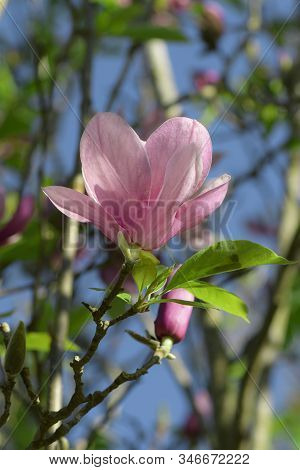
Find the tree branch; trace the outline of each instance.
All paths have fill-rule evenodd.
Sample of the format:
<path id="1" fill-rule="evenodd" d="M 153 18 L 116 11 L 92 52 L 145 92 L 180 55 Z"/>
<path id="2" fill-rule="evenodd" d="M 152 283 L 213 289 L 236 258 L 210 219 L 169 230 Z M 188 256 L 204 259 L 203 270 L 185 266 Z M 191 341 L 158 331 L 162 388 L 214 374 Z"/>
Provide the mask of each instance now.
<path id="1" fill-rule="evenodd" d="M 138 379 L 147 373 L 150 368 L 160 363 L 162 358 L 162 356 L 158 353 L 154 353 L 152 357 L 133 373 L 121 372 L 109 386 L 102 391 L 97 391 L 87 397 L 85 405 L 78 410 L 71 420 L 61 424 L 55 432 L 49 437 L 45 439 L 38 439 L 32 442 L 29 449 L 40 449 L 50 445 L 67 434 L 74 426 L 78 424 L 85 415 L 91 410 L 97 406 L 113 391 L 127 382 L 133 381 Z"/>

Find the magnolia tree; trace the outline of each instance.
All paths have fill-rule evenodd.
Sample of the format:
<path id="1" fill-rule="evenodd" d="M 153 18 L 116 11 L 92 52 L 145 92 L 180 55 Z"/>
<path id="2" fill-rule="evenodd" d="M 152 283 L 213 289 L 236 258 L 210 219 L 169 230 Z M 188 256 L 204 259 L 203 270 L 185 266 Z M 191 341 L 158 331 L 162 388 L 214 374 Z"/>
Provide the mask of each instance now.
<path id="1" fill-rule="evenodd" d="M 0 20 L 3 24 L 2 71 L 0 130 L 0 150 L 3 181 L 0 194 L 1 320 L 1 378 L 0 441 L 3 448 L 45 449 L 135 447 L 198 448 L 237 449 L 297 446 L 297 423 L 287 416 L 300 403 L 290 394 L 281 416 L 269 396 L 271 371 L 276 369 L 279 354 L 293 366 L 299 360 L 296 341 L 299 280 L 296 261 L 299 254 L 299 140 L 299 113 L 296 107 L 299 99 L 297 35 L 292 40 L 297 11 L 285 6 L 274 13 L 267 2 L 226 1 L 213 3 L 197 1 L 119 1 L 96 0 L 88 2 L 45 2 L 45 11 L 33 4 L 20 11 L 14 1 L 2 4 Z M 160 365 L 167 365 L 173 376 L 172 386 L 181 392 L 182 414 L 171 418 L 159 411 L 156 418 L 135 414 L 129 398 L 132 387 L 144 408 L 158 388 L 163 393 L 166 369 Z M 161 385 L 151 381 L 152 367 L 160 366 Z M 116 421 L 126 425 L 126 435 L 111 432 Z M 178 92 L 177 77 L 184 81 L 186 89 Z M 169 406 L 176 398 L 168 384 Z M 281 395 L 282 384 L 270 390 Z M 141 428 L 144 443 L 135 439 Z M 278 265 L 271 268 L 249 270 L 264 265 Z M 138 380 L 149 372 L 147 384 Z M 10 30 L 20 37 L 10 40 Z M 268 163 L 274 172 L 264 172 Z"/>

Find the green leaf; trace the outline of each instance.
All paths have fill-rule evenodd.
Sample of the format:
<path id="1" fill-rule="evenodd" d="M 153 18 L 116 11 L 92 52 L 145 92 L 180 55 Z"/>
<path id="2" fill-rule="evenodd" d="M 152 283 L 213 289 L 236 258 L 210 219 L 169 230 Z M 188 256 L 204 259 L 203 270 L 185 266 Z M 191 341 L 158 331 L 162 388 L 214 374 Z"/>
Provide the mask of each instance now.
<path id="1" fill-rule="evenodd" d="M 174 266 L 168 267 L 162 266 L 164 265 L 160 265 L 156 267 L 158 272 L 158 276 L 156 278 L 150 285 L 147 291 L 147 295 L 154 293 L 161 289 L 165 284 L 167 280 L 167 279 L 171 274 L 174 268 Z"/>
<path id="2" fill-rule="evenodd" d="M 51 336 L 46 332 L 28 332 L 26 335 L 26 347 L 27 351 L 36 351 L 46 353 L 50 352 L 51 342 Z M 80 350 L 79 346 L 70 340 L 66 338 L 65 345 L 65 351 L 71 351 L 76 352 Z M 4 354 L 5 349 L 1 344 L 0 351 L 0 355 Z"/>
<path id="3" fill-rule="evenodd" d="M 157 298 L 151 300 L 146 304 L 150 305 L 158 303 L 176 303 L 178 304 L 192 306 L 198 308 L 205 309 L 216 308 L 204 302 L 194 301 L 187 301 L 179 299 L 178 299 Z"/>
<path id="4" fill-rule="evenodd" d="M 285 298 L 286 303 L 290 308 L 290 312 L 288 325 L 286 337 L 285 342 L 285 346 L 288 347 L 293 339 L 300 333 L 300 314 L 299 316 L 300 308 L 300 274 L 299 272 L 293 284 L 293 286 L 290 292 L 287 292 L 287 296 Z"/>
<path id="5" fill-rule="evenodd" d="M 113 31 L 107 32 L 108 35 L 123 37 L 128 37 L 136 41 L 145 41 L 153 39 L 161 39 L 167 41 L 187 41 L 186 37 L 181 31 L 176 28 L 166 27 L 156 25 L 152 25 L 147 23 L 141 23 L 141 24 L 129 26 L 125 26 L 121 29 Z"/>
<path id="6" fill-rule="evenodd" d="M 140 259 L 134 266 L 132 273 L 132 275 L 137 286 L 140 293 L 144 288 L 145 288 L 151 284 L 155 279 L 157 274 L 156 265 L 153 260 L 145 258 L 147 259 Z"/>
<path id="7" fill-rule="evenodd" d="M 197 298 L 208 303 L 213 306 L 213 307 L 227 312 L 242 318 L 249 323 L 247 316 L 248 310 L 247 306 L 239 297 L 232 293 L 222 288 L 209 284 L 205 282 L 199 282 L 191 281 L 180 287 L 183 287 L 190 292 Z"/>
<path id="8" fill-rule="evenodd" d="M 116 297 L 115 297 L 111 304 L 111 308 L 108 310 L 108 314 L 112 319 L 116 318 L 125 313 L 128 303 L 128 302 L 118 296 Z"/>
<path id="9" fill-rule="evenodd" d="M 51 344 L 51 336 L 46 332 L 28 332 L 26 336 L 27 350 L 43 352 L 49 352 Z M 65 342 L 65 351 L 73 351 L 75 352 L 81 349 L 72 341 L 67 339 Z"/>
<path id="10" fill-rule="evenodd" d="M 3 318 L 5 318 L 11 316 L 14 312 L 16 310 L 10 310 L 5 312 L 4 312 L 0 314 L 0 319 Z"/>
<path id="11" fill-rule="evenodd" d="M 129 304 L 131 303 L 131 294 L 130 294 L 126 292 L 122 292 L 117 295 L 118 299 L 119 298 L 125 302 Z"/>
<path id="12" fill-rule="evenodd" d="M 279 256 L 273 251 L 256 243 L 244 240 L 239 240 L 235 241 L 222 241 L 200 251 L 187 260 L 177 271 L 165 290 L 165 292 L 180 286 L 186 282 L 208 277 L 214 275 L 237 270 L 249 268 L 261 265 L 272 264 L 279 264 L 286 265 L 295 263 Z"/>
<path id="13" fill-rule="evenodd" d="M 176 28 L 160 26 L 147 22 L 142 18 L 143 14 L 143 8 L 139 5 L 135 4 L 130 6 L 127 8 L 111 9 L 107 9 L 101 12 L 96 19 L 96 29 L 100 35 L 104 35 L 118 37 L 128 37 L 136 41 L 146 41 L 152 39 L 162 39 L 168 41 L 186 41 L 186 38 L 182 32 Z"/>
<path id="14" fill-rule="evenodd" d="M 19 240 L 0 247 L 0 265 L 2 269 L 4 267 L 8 264 L 18 261 L 28 260 L 33 261 L 38 260 L 40 255 L 39 247 L 41 242 L 39 230 L 39 224 L 37 220 L 32 220 L 29 224 L 25 231 L 18 235 Z M 47 243 L 44 244 L 45 256 L 49 256 L 56 245 L 56 232 L 51 228 L 47 233 Z"/>
<path id="15" fill-rule="evenodd" d="M 86 307 L 85 307 L 81 305 L 76 305 L 78 306 L 73 307 L 71 311 L 70 312 L 69 336 L 74 337 L 81 333 L 85 327 L 87 325 L 90 323 L 91 319 Z"/>
<path id="16" fill-rule="evenodd" d="M 160 262 L 151 252 L 143 250 L 140 250 L 139 255 L 140 259 L 144 262 L 148 262 L 153 264 L 155 265 L 159 265 L 160 263 Z"/>

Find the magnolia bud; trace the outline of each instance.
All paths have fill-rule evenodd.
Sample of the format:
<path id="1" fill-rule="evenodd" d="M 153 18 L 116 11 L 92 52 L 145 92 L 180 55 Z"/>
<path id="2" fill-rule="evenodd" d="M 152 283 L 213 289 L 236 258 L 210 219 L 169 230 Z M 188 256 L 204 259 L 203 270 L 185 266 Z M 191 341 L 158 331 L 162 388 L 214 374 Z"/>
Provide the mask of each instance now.
<path id="1" fill-rule="evenodd" d="M 183 340 L 186 334 L 193 308 L 192 306 L 179 304 L 178 303 L 168 302 L 160 305 L 157 317 L 155 321 L 155 333 L 157 338 L 161 340 L 165 337 L 170 337 L 175 344 Z M 169 292 L 163 297 L 166 299 L 177 299 L 187 301 L 194 301 L 194 295 L 184 289 L 180 288 Z"/>
<path id="2" fill-rule="evenodd" d="M 12 335 L 8 344 L 6 353 L 5 357 L 4 366 L 6 373 L 10 376 L 14 376 L 18 375 L 21 371 L 24 365 L 26 352 L 26 332 L 24 323 L 21 321 L 15 331 Z"/>
<path id="3" fill-rule="evenodd" d="M 201 19 L 200 23 L 201 31 L 203 39 L 207 44 L 210 49 L 215 49 L 218 41 L 224 31 L 224 12 L 222 7 L 217 3 L 212 2 L 205 5 L 203 10 Z"/>

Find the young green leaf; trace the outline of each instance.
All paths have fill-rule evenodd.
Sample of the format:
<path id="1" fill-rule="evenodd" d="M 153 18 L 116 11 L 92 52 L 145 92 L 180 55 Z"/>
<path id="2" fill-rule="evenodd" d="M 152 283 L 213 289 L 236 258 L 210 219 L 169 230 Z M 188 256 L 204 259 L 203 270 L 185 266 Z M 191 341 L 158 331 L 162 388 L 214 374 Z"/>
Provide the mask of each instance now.
<path id="1" fill-rule="evenodd" d="M 117 295 L 118 299 L 119 298 L 125 302 L 130 304 L 131 302 L 131 294 L 130 294 L 126 292 L 122 292 Z"/>
<path id="2" fill-rule="evenodd" d="M 159 265 L 160 263 L 159 259 L 154 256 L 151 252 L 143 250 L 140 250 L 139 255 L 140 259 L 144 262 L 148 262 L 153 264 L 155 265 Z"/>
<path id="3" fill-rule="evenodd" d="M 148 305 L 159 303 L 168 303 L 168 302 L 181 304 L 182 305 L 187 305 L 203 309 L 216 308 L 211 305 L 206 303 L 207 302 L 193 301 L 187 301 L 179 299 L 156 298 L 155 298 L 150 300 L 147 304 Z"/>
<path id="4" fill-rule="evenodd" d="M 126 309 L 128 305 L 128 301 L 121 297 L 119 296 L 123 294 L 120 294 L 114 298 L 111 304 L 111 308 L 108 310 L 108 314 L 112 319 L 116 318 L 125 313 Z"/>
<path id="5" fill-rule="evenodd" d="M 157 273 L 156 268 L 156 263 L 149 259 L 140 259 L 134 266 L 132 273 L 132 275 L 137 286 L 139 291 L 140 292 L 154 281 Z"/>
<path id="6" fill-rule="evenodd" d="M 165 292 L 180 286 L 186 282 L 203 278 L 222 273 L 249 268 L 261 265 L 272 264 L 280 264 L 285 265 L 293 263 L 278 255 L 273 251 L 256 243 L 244 240 L 239 240 L 235 241 L 223 241 L 209 247 L 200 251 L 187 260 L 178 270 L 170 282 Z"/>
<path id="7" fill-rule="evenodd" d="M 196 298 L 206 302 L 213 306 L 213 307 L 227 312 L 242 318 L 248 322 L 247 315 L 248 311 L 247 305 L 239 297 L 232 293 L 226 290 L 216 286 L 203 282 L 191 281 L 182 286 L 187 290 L 193 294 Z"/>
<path id="8" fill-rule="evenodd" d="M 168 267 L 164 267 L 166 266 L 159 265 L 158 267 L 157 265 L 157 270 L 158 274 L 154 281 L 149 286 L 147 291 L 147 295 L 154 293 L 161 289 L 165 284 L 167 280 L 167 279 L 171 274 L 174 268 L 174 266 Z"/>

